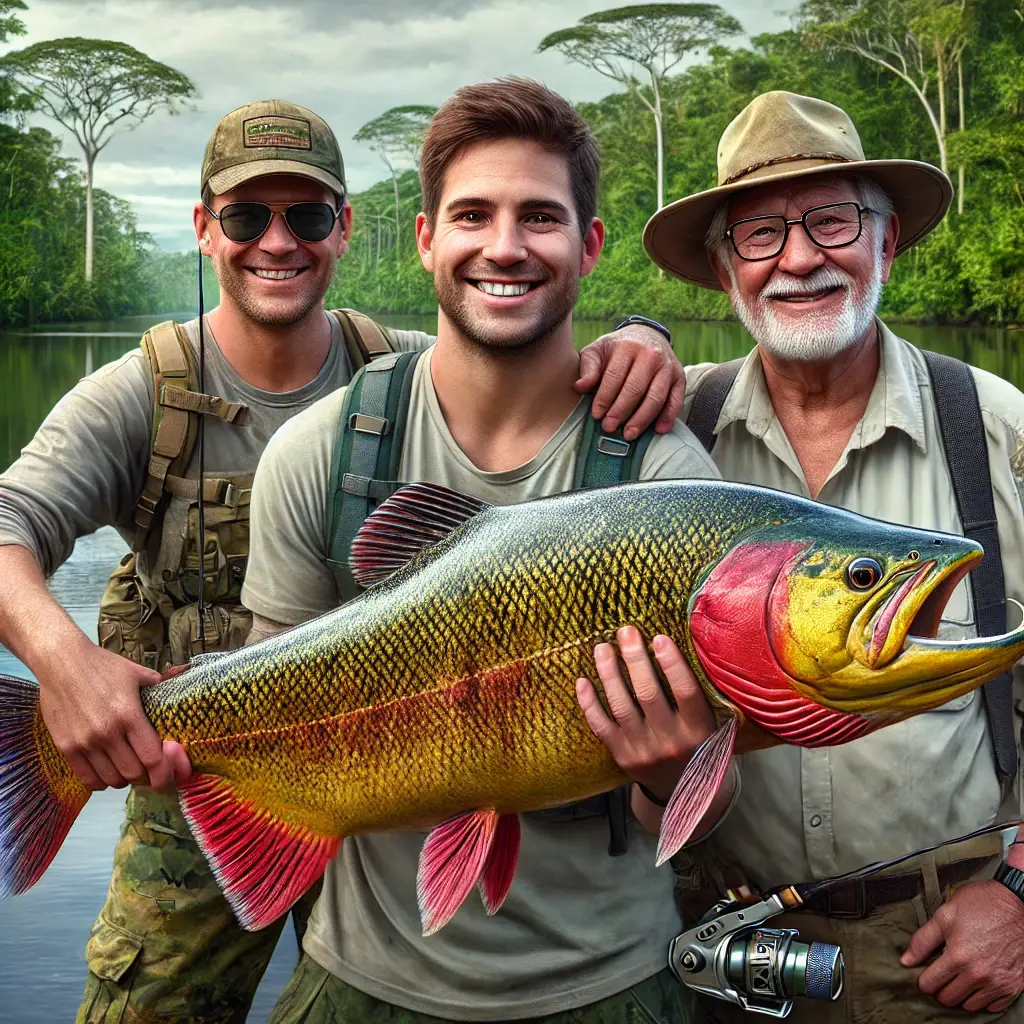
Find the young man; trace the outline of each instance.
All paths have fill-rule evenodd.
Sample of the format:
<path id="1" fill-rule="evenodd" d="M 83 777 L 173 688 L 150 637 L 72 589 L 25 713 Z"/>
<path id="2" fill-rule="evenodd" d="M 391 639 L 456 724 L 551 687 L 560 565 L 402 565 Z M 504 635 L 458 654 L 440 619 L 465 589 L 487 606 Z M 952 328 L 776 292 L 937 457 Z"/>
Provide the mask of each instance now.
<path id="1" fill-rule="evenodd" d="M 434 276 L 439 305 L 438 343 L 412 369 L 397 479 L 436 482 L 496 503 L 513 503 L 572 489 L 588 409 L 572 388 L 578 369 L 571 341 L 571 314 L 580 279 L 597 264 L 604 228 L 595 215 L 599 157 L 590 131 L 571 105 L 536 82 L 510 79 L 461 89 L 434 117 L 423 147 L 424 212 L 416 221 L 421 260 Z M 523 815 L 518 874 L 502 910 L 491 918 L 471 899 L 439 933 L 423 939 L 416 897 L 417 862 L 424 835 L 416 832 L 369 835 L 347 839 L 328 872 L 305 939 L 303 961 L 272 1016 L 274 1024 L 326 1022 L 543 1020 L 547 1022 L 647 1020 L 675 1024 L 690 1020 L 688 994 L 665 969 L 667 943 L 679 930 L 671 870 L 654 868 L 655 837 L 662 810 L 633 785 L 629 792 L 635 818 L 623 856 L 608 857 L 608 824 L 602 816 Z M 339 392 L 295 419 L 271 441 L 253 488 L 253 554 L 243 595 L 256 629 L 269 634 L 335 608 L 346 588 L 330 510 L 344 494 L 329 483 L 346 475 L 340 460 L 352 407 Z M 712 728 L 707 705 L 679 657 L 658 647 L 679 704 L 672 710 L 657 687 L 634 686 L 648 713 L 642 724 L 631 694 L 614 704 L 617 724 L 595 712 L 591 694 L 580 691 L 589 719 L 629 775 L 657 797 L 669 796 L 692 752 Z M 685 427 L 651 440 L 642 461 L 641 478 L 714 476 L 714 470 Z M 645 647 L 632 629 L 619 638 L 632 661 Z M 711 825 L 731 797 L 731 784 L 707 816 Z M 617 742 L 628 729 L 633 743 Z"/>
<path id="2" fill-rule="evenodd" d="M 313 111 L 282 101 L 264 101 L 239 108 L 220 120 L 206 149 L 194 219 L 200 249 L 212 262 L 221 286 L 221 303 L 205 320 L 205 397 L 198 396 L 199 322 L 153 328 L 138 349 L 80 382 L 52 412 L 18 461 L 0 477 L 0 638 L 39 678 L 45 722 L 83 781 L 93 788 L 139 783 L 166 784 L 174 765 L 140 709 L 139 687 L 157 682 L 167 665 L 186 662 L 193 653 L 238 647 L 250 629 L 250 618 L 238 602 L 248 551 L 248 503 L 253 474 L 268 439 L 288 418 L 347 383 L 370 343 L 385 349 L 425 348 L 433 339 L 419 332 L 381 331 L 359 314 L 331 316 L 322 303 L 352 230 L 342 158 L 332 130 Z M 89 977 L 80 1021 L 137 1020 L 242 1022 L 282 925 L 252 935 L 239 928 L 181 816 L 175 796 L 133 788 L 107 901 L 88 946 Z M 77 538 L 104 525 L 115 525 L 134 553 L 114 574 L 101 607 L 100 647 L 90 642 L 49 594 L 45 579 L 68 557 Z M 205 419 L 205 615 L 198 621 L 198 450 L 194 437 L 199 415 Z M 623 381 L 643 392 L 668 363 L 629 344 Z"/>

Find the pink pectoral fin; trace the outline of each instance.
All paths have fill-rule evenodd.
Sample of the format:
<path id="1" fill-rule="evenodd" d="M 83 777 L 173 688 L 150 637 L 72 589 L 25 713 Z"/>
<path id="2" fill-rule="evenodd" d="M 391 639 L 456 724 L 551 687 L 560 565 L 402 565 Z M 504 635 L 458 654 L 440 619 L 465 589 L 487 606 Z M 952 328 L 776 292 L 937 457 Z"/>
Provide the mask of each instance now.
<path id="1" fill-rule="evenodd" d="M 483 875 L 499 827 L 500 815 L 492 808 L 462 814 L 439 825 L 430 832 L 421 852 L 417 877 L 417 894 L 424 936 L 433 934 L 450 921 L 466 897 Z"/>
<path id="2" fill-rule="evenodd" d="M 519 817 L 513 814 L 504 814 L 499 817 L 496 833 L 479 884 L 481 899 L 488 915 L 494 915 L 500 908 L 506 897 L 512 882 L 517 864 L 521 837 Z"/>
<path id="3" fill-rule="evenodd" d="M 673 793 L 662 819 L 656 863 L 659 866 L 669 859 L 687 842 L 713 800 L 721 785 L 730 761 L 738 728 L 738 718 L 732 717 L 700 746 L 688 764 Z"/>

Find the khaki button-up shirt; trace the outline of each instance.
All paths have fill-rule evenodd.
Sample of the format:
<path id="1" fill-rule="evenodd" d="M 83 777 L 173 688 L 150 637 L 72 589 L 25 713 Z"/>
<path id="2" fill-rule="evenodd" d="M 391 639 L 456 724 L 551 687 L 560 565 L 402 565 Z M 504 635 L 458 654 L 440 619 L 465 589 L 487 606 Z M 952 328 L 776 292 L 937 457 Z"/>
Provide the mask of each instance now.
<path id="1" fill-rule="evenodd" d="M 742 789 L 734 807 L 716 831 L 715 844 L 759 886 L 823 878 L 950 839 L 995 822 L 1003 798 L 981 693 L 977 690 L 929 712 L 841 746 L 815 749 L 782 746 L 741 756 Z M 880 367 L 867 407 L 817 500 L 880 519 L 954 533 L 962 533 L 945 457 L 928 373 L 921 352 L 880 324 Z M 775 414 L 757 349 L 746 358 L 718 418 L 712 458 L 726 480 L 762 485 L 810 498 L 807 482 L 789 440 Z M 1007 596 L 1024 602 L 1024 514 L 1020 497 L 1024 467 L 1024 394 L 986 370 L 974 369 L 986 435 Z M 951 596 L 938 634 L 944 638 L 976 636 L 971 597 L 965 580 Z M 1020 737 L 1024 675 L 1020 664 L 1014 671 L 1015 735 Z M 687 368 L 687 411 L 711 363 Z M 1010 607 L 1011 624 L 1020 616 Z"/>

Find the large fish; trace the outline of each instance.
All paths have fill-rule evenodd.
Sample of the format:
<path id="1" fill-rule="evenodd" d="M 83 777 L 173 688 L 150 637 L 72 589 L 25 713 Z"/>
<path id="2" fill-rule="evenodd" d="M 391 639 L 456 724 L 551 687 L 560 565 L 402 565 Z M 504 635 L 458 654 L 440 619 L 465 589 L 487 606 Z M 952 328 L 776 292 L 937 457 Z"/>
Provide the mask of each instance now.
<path id="1" fill-rule="evenodd" d="M 433 485 L 409 484 L 367 519 L 353 546 L 352 568 L 371 589 L 348 605 L 264 642 L 224 655 L 203 657 L 170 681 L 142 691 L 143 706 L 160 735 L 185 744 L 196 774 L 180 791 L 182 809 L 239 920 L 247 929 L 261 928 L 284 912 L 323 871 L 345 835 L 433 825 L 420 859 L 418 888 L 425 935 L 444 925 L 476 884 L 490 913 L 498 909 L 512 881 L 519 845 L 519 812 L 562 804 L 612 789 L 626 779 L 584 721 L 573 686 L 580 675 L 596 680 L 593 648 L 627 624 L 674 638 L 684 650 L 716 712 L 719 728 L 691 760 L 663 817 L 659 863 L 683 845 L 717 791 L 733 753 L 782 742 L 813 746 L 839 744 L 947 702 L 1005 671 L 1024 654 L 1024 626 L 994 639 L 934 640 L 940 615 L 954 587 L 983 556 L 979 545 L 961 537 L 888 525 L 807 500 L 759 488 L 708 482 L 653 482 L 563 495 L 499 508 Z M 26 681 L 0 677 L 0 892 L 19 893 L 39 879 L 89 795 L 55 747 L 41 719 L 37 688 Z"/>

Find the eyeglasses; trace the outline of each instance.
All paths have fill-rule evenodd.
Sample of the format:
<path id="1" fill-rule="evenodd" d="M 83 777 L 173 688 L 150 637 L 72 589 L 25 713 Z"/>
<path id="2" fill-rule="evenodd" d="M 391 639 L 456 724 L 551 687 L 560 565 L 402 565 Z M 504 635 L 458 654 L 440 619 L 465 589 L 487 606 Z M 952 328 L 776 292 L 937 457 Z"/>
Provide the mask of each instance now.
<path id="1" fill-rule="evenodd" d="M 299 240 L 311 243 L 323 241 L 331 234 L 340 212 L 326 202 L 306 202 L 291 204 L 267 204 L 259 202 L 237 202 L 228 204 L 218 214 L 204 203 L 209 214 L 219 222 L 226 237 L 235 243 L 250 243 L 261 237 L 269 227 L 275 212 L 281 213 L 289 230 Z"/>
<path id="2" fill-rule="evenodd" d="M 780 254 L 786 245 L 790 226 L 801 223 L 810 240 L 820 248 L 831 249 L 844 247 L 856 242 L 862 232 L 862 214 L 876 212 L 852 202 L 816 206 L 807 210 L 800 218 L 789 220 L 780 215 L 766 216 L 745 219 L 732 223 L 725 232 L 738 256 L 745 261 L 758 261 L 772 258 Z"/>

